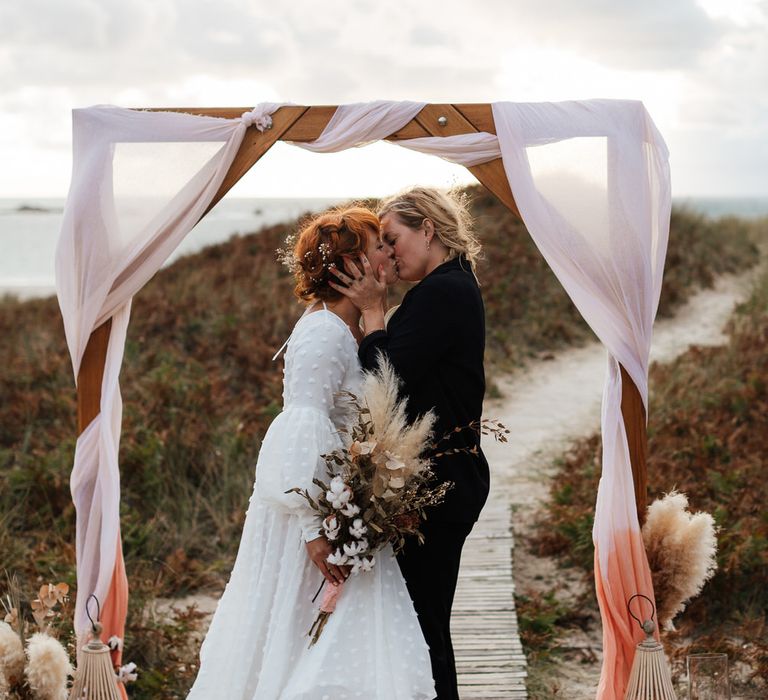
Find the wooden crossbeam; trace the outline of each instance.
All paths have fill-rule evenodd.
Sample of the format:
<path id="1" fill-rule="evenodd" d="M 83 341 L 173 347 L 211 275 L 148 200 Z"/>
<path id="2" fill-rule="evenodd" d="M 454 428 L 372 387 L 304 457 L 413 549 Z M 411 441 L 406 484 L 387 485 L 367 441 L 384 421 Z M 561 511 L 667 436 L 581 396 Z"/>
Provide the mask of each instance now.
<path id="1" fill-rule="evenodd" d="M 431 136 L 449 136 L 474 133 L 479 131 L 462 113 L 458 108 L 452 105 L 428 105 L 414 118 Z M 503 165 L 501 158 L 468 168 L 479 181 L 516 215 L 520 217 Z M 486 105 L 489 113 L 491 105 Z"/>
<path id="2" fill-rule="evenodd" d="M 273 127 L 262 133 L 254 127 L 250 127 L 220 190 L 206 212 L 210 210 L 224 195 L 268 150 L 277 140 L 300 142 L 313 141 L 320 136 L 335 112 L 336 106 L 283 106 L 272 115 Z M 490 104 L 461 105 L 461 108 L 450 104 L 429 104 L 424 107 L 419 114 L 401 129 L 388 136 L 387 140 L 394 141 L 431 136 L 449 136 L 487 131 L 495 133 Z M 519 217 L 520 215 L 503 168 L 501 158 L 468 168 L 479 181 Z M 251 108 L 178 108 L 153 108 L 149 111 L 171 111 L 223 118 L 237 118 Z"/>
<path id="3" fill-rule="evenodd" d="M 272 127 L 261 133 L 254 125 L 248 128 L 237 153 L 218 191 L 204 213 L 203 217 L 215 206 L 234 185 L 269 149 L 278 140 L 298 121 L 305 117 L 311 108 L 290 106 L 282 108 L 272 116 Z"/>

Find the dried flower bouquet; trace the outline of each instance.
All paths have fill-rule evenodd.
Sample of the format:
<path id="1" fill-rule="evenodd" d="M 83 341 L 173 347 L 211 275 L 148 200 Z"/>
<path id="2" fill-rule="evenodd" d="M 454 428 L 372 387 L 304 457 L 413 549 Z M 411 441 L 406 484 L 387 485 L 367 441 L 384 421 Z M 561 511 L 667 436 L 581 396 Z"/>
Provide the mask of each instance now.
<path id="1" fill-rule="evenodd" d="M 436 450 L 449 436 L 433 444 L 434 413 L 430 412 L 409 424 L 406 414 L 406 402 L 398 400 L 399 381 L 391 365 L 383 360 L 378 371 L 367 373 L 362 389 L 362 399 L 348 392 L 341 394 L 354 410 L 356 418 L 347 431 L 346 446 L 322 456 L 326 463 L 329 480 L 313 479 L 319 490 L 314 497 L 309 490 L 297 487 L 287 490 L 301 495 L 322 518 L 322 529 L 318 531 L 336 547 L 326 560 L 332 564 L 349 567 L 351 576 L 370 571 L 375 565 L 375 553 L 391 542 L 395 553 L 404 547 L 406 536 L 414 536 L 424 542 L 418 525 L 426 517 L 425 508 L 441 502 L 453 484 L 449 481 L 435 484 L 431 461 L 423 456 L 428 450 Z M 312 644 L 316 642 L 335 606 L 343 585 L 327 588 L 316 620 L 309 632 Z M 454 429 L 451 434 L 469 429 L 493 436 L 505 443 L 508 431 L 498 421 L 482 420 L 468 426 Z M 477 447 L 445 449 L 434 453 L 433 458 L 463 452 L 477 453 Z"/>

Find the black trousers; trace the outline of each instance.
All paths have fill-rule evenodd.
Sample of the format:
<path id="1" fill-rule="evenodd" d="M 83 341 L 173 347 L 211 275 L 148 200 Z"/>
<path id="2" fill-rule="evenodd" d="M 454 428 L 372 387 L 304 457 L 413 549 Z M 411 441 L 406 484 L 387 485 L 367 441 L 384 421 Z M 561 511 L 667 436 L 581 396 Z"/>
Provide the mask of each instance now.
<path id="1" fill-rule="evenodd" d="M 397 558 L 429 649 L 437 695 L 436 700 L 459 700 L 454 654 L 450 634 L 450 617 L 457 581 L 462 547 L 474 523 L 436 523 L 427 521 L 421 524 L 426 543 L 420 546 L 415 538 L 409 538 L 406 545 Z"/>

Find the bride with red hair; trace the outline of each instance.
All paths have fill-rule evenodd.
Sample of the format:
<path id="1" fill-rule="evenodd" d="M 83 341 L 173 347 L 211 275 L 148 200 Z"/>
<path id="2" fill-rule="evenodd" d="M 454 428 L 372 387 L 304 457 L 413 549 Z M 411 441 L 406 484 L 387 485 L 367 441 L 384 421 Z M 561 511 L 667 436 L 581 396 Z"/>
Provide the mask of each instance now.
<path id="1" fill-rule="evenodd" d="M 363 207 L 329 211 L 308 222 L 282 257 L 295 275 L 295 296 L 307 306 L 287 342 L 284 375 L 284 408 L 267 430 L 257 461 L 255 479 L 236 562 L 201 649 L 199 672 L 188 698 L 194 700 L 432 700 L 435 696 L 429 652 L 391 545 L 377 553 L 375 566 L 347 585 L 317 642 L 310 647 L 308 633 L 318 612 L 312 600 L 323 580 L 334 586 L 344 581 L 349 570 L 327 562 L 332 550 L 317 515 L 298 494 L 285 492 L 297 486 L 316 493 L 312 478 L 325 478 L 325 463 L 321 456 L 341 447 L 340 432 L 352 417 L 347 404 L 340 401 L 339 392 L 359 393 L 362 377 L 357 345 L 361 339 L 360 311 L 331 284 L 333 269 L 364 254 L 388 285 L 398 280 L 392 250 L 382 238 L 377 215 Z"/>

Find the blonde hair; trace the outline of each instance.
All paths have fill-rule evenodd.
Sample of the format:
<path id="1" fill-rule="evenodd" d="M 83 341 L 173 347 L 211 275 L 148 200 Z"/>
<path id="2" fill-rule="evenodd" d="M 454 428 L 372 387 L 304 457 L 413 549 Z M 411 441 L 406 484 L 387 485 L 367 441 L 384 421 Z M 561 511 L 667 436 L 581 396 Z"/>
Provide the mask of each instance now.
<path id="1" fill-rule="evenodd" d="M 428 218 L 433 224 L 438 239 L 448 248 L 450 259 L 462 253 L 471 266 L 473 272 L 476 276 L 476 266 L 482 252 L 481 245 L 472 229 L 472 220 L 468 210 L 469 198 L 466 194 L 455 191 L 443 191 L 433 188 L 416 186 L 382 201 L 379 206 L 377 213 L 380 219 L 389 214 L 395 214 L 403 224 L 415 230 Z"/>

